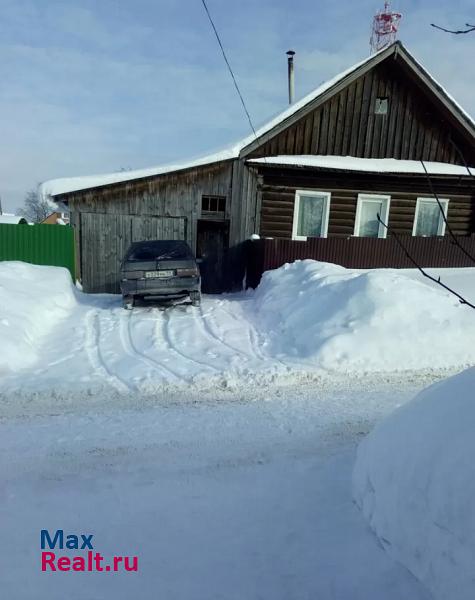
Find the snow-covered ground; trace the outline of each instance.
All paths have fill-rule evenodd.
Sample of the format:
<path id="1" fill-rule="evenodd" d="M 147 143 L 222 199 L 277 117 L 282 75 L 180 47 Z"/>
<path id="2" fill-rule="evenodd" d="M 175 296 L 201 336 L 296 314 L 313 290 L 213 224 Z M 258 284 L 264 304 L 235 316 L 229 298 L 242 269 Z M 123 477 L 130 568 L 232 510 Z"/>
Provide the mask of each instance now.
<path id="1" fill-rule="evenodd" d="M 65 270 L 15 263 L 0 263 L 0 288 L 1 306 L 0 391 L 3 395 L 3 410 L 17 410 L 19 405 L 33 395 L 50 399 L 52 394 L 74 404 L 76 395 L 89 394 L 92 400 L 126 394 L 150 396 L 159 392 L 193 388 L 203 390 L 229 389 L 238 392 L 252 385 L 294 384 L 303 380 L 331 380 L 379 372 L 389 376 L 396 371 L 437 375 L 448 369 L 455 371 L 475 363 L 475 322 L 471 310 L 443 291 L 427 285 L 417 273 L 386 270 L 363 272 L 312 261 L 300 261 L 265 274 L 258 290 L 233 295 L 205 296 L 201 308 L 184 305 L 165 309 L 155 306 L 143 306 L 130 311 L 123 311 L 118 295 L 85 295 L 72 288 Z M 474 269 L 443 272 L 444 278 L 471 297 L 475 298 Z"/>
<path id="2" fill-rule="evenodd" d="M 168 600 L 297 600 L 315 598 L 330 600 L 428 600 L 428 596 L 412 575 L 384 552 L 352 501 L 350 484 L 356 444 L 380 417 L 412 395 L 414 388 L 406 384 L 402 393 L 391 386 L 362 384 L 333 390 L 319 390 L 312 382 L 289 389 L 275 386 L 259 393 L 203 395 L 183 394 L 170 401 L 166 394 L 149 400 L 147 406 L 88 408 L 88 397 L 77 399 L 76 413 L 63 414 L 58 406 L 53 414 L 4 420 L 0 426 L 1 529 L 2 533 L 0 584 L 2 598 L 13 600 L 61 599 Z M 112 554 L 139 556 L 139 573 L 41 573 L 40 568 L 40 529 L 94 534 L 95 549 L 109 558 Z"/>
<path id="3" fill-rule="evenodd" d="M 351 496 L 351 474 L 358 442 L 386 415 L 431 382 L 474 362 L 472 312 L 411 271 L 352 271 L 306 260 L 266 275 L 258 291 L 205 298 L 201 308 L 182 306 L 164 309 L 152 305 L 125 312 L 116 296 L 87 296 L 73 289 L 61 269 L 0 262 L 0 420 L 0 507 L 2 534 L 0 589 L 8 600 L 51 598 L 206 600 L 227 599 L 301 600 L 306 598 L 380 600 L 429 599 L 428 593 L 407 569 L 390 558 L 364 521 Z M 39 532 L 61 528 L 70 533 L 94 533 L 95 549 L 106 555 L 138 555 L 139 573 L 41 573 Z M 474 269 L 442 272 L 445 281 L 466 295 L 475 298 Z"/>
<path id="4" fill-rule="evenodd" d="M 474 429 L 475 423 L 474 389 L 475 385 L 475 368 L 471 369 L 430 387 L 384 420 L 360 445 L 354 476 L 355 497 L 365 516 L 390 555 L 410 569 L 439 600 L 472 600 L 475 595 L 475 482 L 473 464 L 475 445 Z"/>

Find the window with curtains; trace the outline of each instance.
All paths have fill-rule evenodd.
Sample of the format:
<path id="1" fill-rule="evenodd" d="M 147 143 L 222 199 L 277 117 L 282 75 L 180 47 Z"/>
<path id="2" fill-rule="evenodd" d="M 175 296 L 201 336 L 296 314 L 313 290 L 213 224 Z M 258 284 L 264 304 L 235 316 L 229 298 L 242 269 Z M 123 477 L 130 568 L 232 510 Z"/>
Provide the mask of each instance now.
<path id="1" fill-rule="evenodd" d="M 295 198 L 293 224 L 292 239 L 299 240 L 305 240 L 310 237 L 327 237 L 330 201 L 331 193 L 325 192 L 310 190 L 297 190 Z"/>
<path id="2" fill-rule="evenodd" d="M 420 236 L 428 237 L 437 236 L 444 236 L 446 224 L 441 210 L 441 206 L 445 217 L 447 217 L 449 199 L 440 199 L 440 206 L 435 198 L 419 198 L 417 199 L 413 231 L 413 236 Z"/>
<path id="3" fill-rule="evenodd" d="M 371 194 L 359 194 L 358 197 L 355 224 L 354 235 L 358 237 L 365 237 L 386 238 L 387 234 L 387 230 L 384 226 L 378 219 L 378 215 L 385 224 L 388 224 L 389 209 L 390 201 L 390 196 Z"/>

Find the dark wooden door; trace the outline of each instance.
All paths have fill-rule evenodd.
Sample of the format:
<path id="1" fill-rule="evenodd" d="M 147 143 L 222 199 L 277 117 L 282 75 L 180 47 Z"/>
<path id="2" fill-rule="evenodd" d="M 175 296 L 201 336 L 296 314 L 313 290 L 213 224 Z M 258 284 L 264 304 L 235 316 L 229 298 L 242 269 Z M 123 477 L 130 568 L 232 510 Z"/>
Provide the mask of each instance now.
<path id="1" fill-rule="evenodd" d="M 202 280 L 202 291 L 205 293 L 222 293 L 226 288 L 225 266 L 229 234 L 229 223 L 226 221 L 215 221 L 199 220 L 197 226 L 197 258 L 201 259 L 200 269 Z"/>

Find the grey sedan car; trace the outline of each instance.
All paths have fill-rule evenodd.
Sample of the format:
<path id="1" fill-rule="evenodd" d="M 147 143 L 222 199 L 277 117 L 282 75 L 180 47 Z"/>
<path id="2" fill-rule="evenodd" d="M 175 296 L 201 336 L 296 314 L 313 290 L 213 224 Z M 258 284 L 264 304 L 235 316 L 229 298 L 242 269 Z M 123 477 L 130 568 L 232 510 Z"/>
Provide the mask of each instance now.
<path id="1" fill-rule="evenodd" d="M 136 299 L 171 300 L 177 300 L 189 297 L 193 305 L 198 306 L 201 301 L 201 279 L 198 264 L 189 246 L 185 241 L 170 240 L 139 241 L 132 244 L 129 248 L 121 264 L 121 277 L 120 284 L 124 308 L 132 309 Z"/>

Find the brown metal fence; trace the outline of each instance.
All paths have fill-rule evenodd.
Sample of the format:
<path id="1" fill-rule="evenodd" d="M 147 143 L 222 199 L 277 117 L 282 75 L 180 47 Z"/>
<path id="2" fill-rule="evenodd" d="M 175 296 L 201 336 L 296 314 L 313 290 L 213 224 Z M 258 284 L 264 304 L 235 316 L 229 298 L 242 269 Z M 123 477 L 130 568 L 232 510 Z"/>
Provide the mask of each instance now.
<path id="1" fill-rule="evenodd" d="M 249 241 L 247 257 L 247 285 L 256 288 L 264 271 L 276 268 L 299 259 L 311 259 L 338 264 L 348 268 L 410 268 L 414 266 L 397 243 L 394 238 L 382 239 L 374 238 L 351 237 L 347 238 L 314 238 L 304 241 L 275 238 Z M 475 262 L 465 255 L 449 237 L 421 237 L 403 236 L 402 240 L 410 255 L 423 267 L 475 267 Z M 456 239 L 471 255 L 475 257 L 475 236 L 467 237 L 460 236 Z"/>

